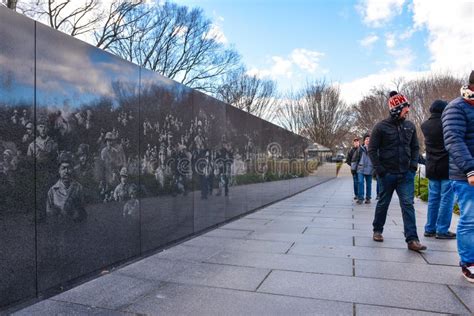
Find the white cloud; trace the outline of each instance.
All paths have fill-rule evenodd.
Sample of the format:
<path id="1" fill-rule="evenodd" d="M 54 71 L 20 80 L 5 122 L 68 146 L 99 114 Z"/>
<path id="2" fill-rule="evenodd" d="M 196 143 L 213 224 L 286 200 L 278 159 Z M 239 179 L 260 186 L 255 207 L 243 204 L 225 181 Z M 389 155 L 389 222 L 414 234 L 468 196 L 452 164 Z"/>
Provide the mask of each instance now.
<path id="1" fill-rule="evenodd" d="M 371 88 L 383 86 L 387 88 L 387 90 L 391 89 L 395 89 L 395 80 L 402 78 L 407 81 L 416 79 L 430 74 L 429 71 L 424 72 L 400 70 L 388 71 L 384 70 L 379 73 L 356 79 L 350 82 L 342 83 L 340 85 L 341 97 L 345 100 L 347 104 L 352 104 L 361 100 L 363 96 L 369 94 Z"/>
<path id="2" fill-rule="evenodd" d="M 387 33 L 386 35 L 385 33 L 386 47 L 389 48 L 394 48 L 396 43 L 396 38 L 394 33 Z"/>
<path id="3" fill-rule="evenodd" d="M 222 44 L 226 44 L 229 42 L 228 41 L 223 31 L 222 30 L 220 25 L 216 24 L 212 24 L 210 29 L 208 33 L 206 34 L 206 38 L 213 39 L 217 42 Z"/>
<path id="4" fill-rule="evenodd" d="M 272 56 L 270 61 L 271 65 L 269 68 L 260 69 L 255 67 L 250 69 L 248 72 L 249 75 L 255 75 L 262 78 L 265 77 L 269 77 L 274 79 L 277 77 L 282 77 L 291 78 L 295 71 L 300 72 L 304 72 L 312 74 L 316 73 L 317 70 L 320 70 L 319 65 L 320 60 L 324 55 L 325 53 L 299 48 L 293 50 L 287 57 L 276 56 Z M 324 70 L 320 71 L 324 73 Z"/>
<path id="5" fill-rule="evenodd" d="M 414 28 L 409 28 L 403 32 L 399 35 L 399 37 L 401 40 L 405 40 L 411 38 L 414 33 L 417 30 Z"/>
<path id="6" fill-rule="evenodd" d="M 269 68 L 265 69 L 251 68 L 247 73 L 252 76 L 256 76 L 261 78 L 268 77 L 274 78 L 279 77 L 285 77 L 290 78 L 292 75 L 292 63 L 290 60 L 277 56 L 271 57 L 273 65 Z"/>
<path id="7" fill-rule="evenodd" d="M 361 0 L 357 7 L 358 11 L 362 14 L 364 23 L 370 26 L 375 27 L 379 27 L 390 20 L 397 15 L 401 14 L 405 0 Z"/>
<path id="8" fill-rule="evenodd" d="M 431 56 L 431 70 L 436 71 L 444 71 L 448 70 L 454 73 L 464 73 L 474 68 L 473 50 L 474 46 L 473 24 L 474 2 L 467 0 L 450 1 L 434 0 L 429 1 L 419 0 L 413 0 L 413 20 L 415 27 L 419 28 L 426 27 L 429 33 L 429 37 L 427 43 Z"/>
<path id="9" fill-rule="evenodd" d="M 408 70 L 412 64 L 412 63 L 415 58 L 415 56 L 411 49 L 407 48 L 398 48 L 396 49 L 390 49 L 388 52 L 394 59 L 393 63 L 395 67 L 395 69 L 400 70 Z"/>
<path id="10" fill-rule="evenodd" d="M 373 44 L 378 41 L 379 37 L 377 35 L 373 34 L 372 34 L 359 41 L 360 45 L 366 48 L 368 48 L 372 47 Z"/>
<path id="11" fill-rule="evenodd" d="M 310 73 L 314 73 L 317 69 L 319 65 L 320 58 L 324 56 L 324 53 L 302 49 L 294 49 L 291 54 L 290 58 L 292 62 L 302 69 Z"/>

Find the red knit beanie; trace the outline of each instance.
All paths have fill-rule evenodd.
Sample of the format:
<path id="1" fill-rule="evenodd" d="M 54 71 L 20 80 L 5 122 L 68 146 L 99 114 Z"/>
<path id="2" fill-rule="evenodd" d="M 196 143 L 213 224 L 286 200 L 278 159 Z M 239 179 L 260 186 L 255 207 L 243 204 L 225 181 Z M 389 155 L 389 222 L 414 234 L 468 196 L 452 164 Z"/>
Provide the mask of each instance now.
<path id="1" fill-rule="evenodd" d="M 392 117 L 397 119 L 400 118 L 401 113 L 403 109 L 403 108 L 411 106 L 410 105 L 406 97 L 403 95 L 395 91 L 391 91 L 389 95 L 390 97 L 388 101 L 388 103 L 390 110 L 390 114 Z"/>

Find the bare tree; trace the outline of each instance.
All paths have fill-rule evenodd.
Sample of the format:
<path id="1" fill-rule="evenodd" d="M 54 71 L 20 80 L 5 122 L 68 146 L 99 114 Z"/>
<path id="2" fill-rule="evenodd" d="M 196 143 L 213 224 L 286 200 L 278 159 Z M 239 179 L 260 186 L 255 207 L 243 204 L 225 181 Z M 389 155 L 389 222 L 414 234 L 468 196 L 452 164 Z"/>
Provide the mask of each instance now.
<path id="1" fill-rule="evenodd" d="M 116 42 L 125 41 L 133 37 L 136 33 L 140 32 L 138 25 L 139 21 L 151 13 L 149 10 L 137 10 L 138 7 L 143 4 L 143 0 L 131 2 L 127 0 L 122 0 L 118 1 L 114 1 L 109 5 L 107 13 L 104 18 L 100 27 L 94 32 L 95 44 L 98 48 L 107 49 Z M 132 32 L 126 32 L 127 29 L 132 30 Z"/>
<path id="2" fill-rule="evenodd" d="M 320 81 L 308 85 L 304 90 L 302 101 L 301 122 L 303 128 L 302 135 L 308 137 L 312 140 L 329 148 L 334 149 L 343 142 L 341 141 L 346 134 L 350 131 L 353 124 L 353 116 L 340 96 L 339 86 L 329 85 L 324 81 Z"/>
<path id="3" fill-rule="evenodd" d="M 294 133 L 298 134 L 302 134 L 304 128 L 302 124 L 302 118 L 304 109 L 302 99 L 301 93 L 298 94 L 292 91 L 287 93 L 285 97 L 279 100 L 277 108 L 275 114 L 275 119 L 278 124 L 288 130 Z"/>
<path id="4" fill-rule="evenodd" d="M 448 73 L 444 74 L 434 74 L 418 79 L 410 81 L 401 86 L 401 92 L 405 94 L 412 105 L 410 111 L 410 118 L 414 123 L 417 128 L 418 135 L 422 150 L 424 147 L 424 137 L 421 131 L 421 124 L 430 117 L 429 109 L 434 100 L 440 99 L 448 102 L 459 95 L 459 88 L 463 85 L 463 80 Z"/>
<path id="5" fill-rule="evenodd" d="M 163 4 L 156 2 L 144 4 L 145 0 L 114 0 L 108 7 L 100 0 L 23 0 L 19 9 L 22 13 L 45 23 L 72 36 L 79 36 L 95 45 L 130 61 L 194 88 L 207 92 L 215 92 L 219 81 L 227 72 L 237 67 L 240 57 L 234 49 L 225 46 L 211 21 L 205 17 L 202 9 L 194 9 L 167 2 Z"/>
<path id="6" fill-rule="evenodd" d="M 275 101 L 276 87 L 275 81 L 262 79 L 254 75 L 252 76 L 247 74 L 245 67 L 241 67 L 236 70 L 231 72 L 225 77 L 224 81 L 217 89 L 215 96 L 220 100 L 261 118 L 270 119 L 273 113 Z"/>
<path id="7" fill-rule="evenodd" d="M 212 22 L 205 17 L 201 9 L 192 9 L 167 2 L 164 4 L 151 7 L 139 6 L 127 18 L 137 21 L 129 24 L 124 28 L 125 40 L 118 41 L 112 45 L 108 49 L 120 56 L 147 68 L 158 72 L 169 78 L 176 80 L 193 88 L 208 92 L 215 92 L 217 80 L 213 80 L 220 77 L 238 65 L 239 56 L 235 50 L 227 48 L 219 41 L 219 35 L 213 32 Z"/>
<path id="8" fill-rule="evenodd" d="M 353 106 L 353 112 L 355 116 L 355 120 L 356 132 L 360 135 L 371 131 L 376 123 L 388 117 L 388 91 L 385 87 L 381 86 L 372 88 L 368 95 L 364 96 L 362 100 L 358 102 L 358 104 Z"/>
<path id="9" fill-rule="evenodd" d="M 100 1 L 98 0 L 69 0 L 31 0 L 20 3 L 19 10 L 24 14 L 38 20 L 43 21 L 53 28 L 61 31 L 72 36 L 77 36 L 93 32 L 98 25 L 102 18 L 100 10 Z"/>

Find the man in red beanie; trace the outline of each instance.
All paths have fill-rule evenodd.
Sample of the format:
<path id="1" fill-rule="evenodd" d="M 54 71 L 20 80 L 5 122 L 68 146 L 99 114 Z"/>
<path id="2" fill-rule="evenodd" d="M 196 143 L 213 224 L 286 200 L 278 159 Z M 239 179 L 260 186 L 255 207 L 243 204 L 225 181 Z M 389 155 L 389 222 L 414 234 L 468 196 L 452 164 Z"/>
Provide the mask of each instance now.
<path id="1" fill-rule="evenodd" d="M 383 242 L 383 228 L 386 221 L 388 208 L 394 191 L 396 191 L 400 201 L 404 225 L 405 240 L 409 249 L 415 251 L 426 250 L 426 246 L 422 245 L 419 241 L 416 224 L 415 211 L 413 204 L 414 196 L 414 179 L 417 168 L 419 153 L 419 147 L 415 125 L 406 119 L 408 115 L 410 106 L 405 96 L 395 91 L 391 91 L 388 103 L 390 111 L 390 116 L 376 124 L 372 132 L 368 152 L 376 173 L 380 180 L 381 187 L 380 198 L 377 203 L 373 225 L 373 241 Z"/>

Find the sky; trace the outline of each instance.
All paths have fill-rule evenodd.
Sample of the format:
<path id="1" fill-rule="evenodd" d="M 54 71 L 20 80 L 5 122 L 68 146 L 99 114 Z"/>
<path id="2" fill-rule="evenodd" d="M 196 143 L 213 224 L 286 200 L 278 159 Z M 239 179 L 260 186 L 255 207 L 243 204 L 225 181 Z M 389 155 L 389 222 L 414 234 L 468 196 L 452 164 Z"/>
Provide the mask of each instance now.
<path id="1" fill-rule="evenodd" d="M 349 104 L 357 102 L 374 86 L 383 85 L 390 89 L 394 87 L 394 80 L 401 78 L 409 80 L 435 73 L 450 73 L 457 76 L 466 77 L 474 67 L 474 1 L 469 0 L 277 0 L 174 0 L 177 4 L 202 8 L 206 16 L 212 20 L 214 31 L 218 33 L 222 42 L 235 48 L 240 54 L 249 74 L 276 81 L 279 92 L 297 91 L 309 83 L 320 80 L 340 85 L 342 98 Z"/>

